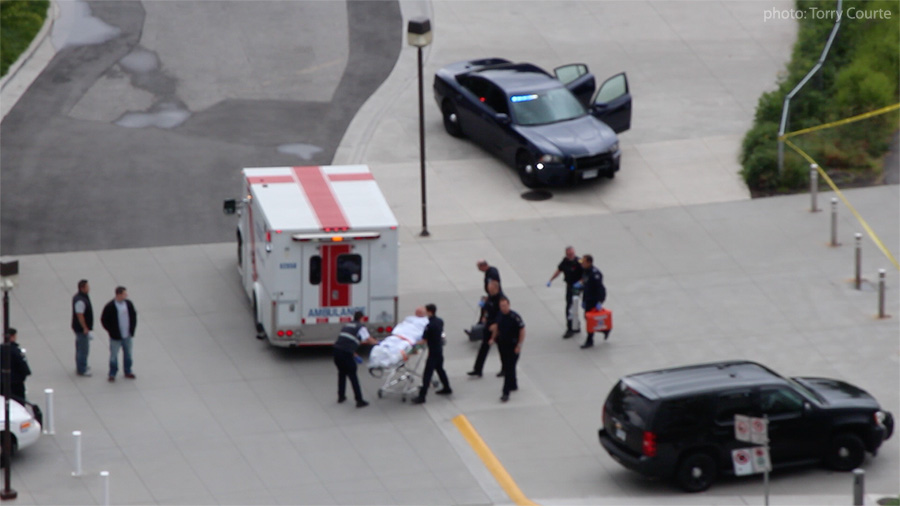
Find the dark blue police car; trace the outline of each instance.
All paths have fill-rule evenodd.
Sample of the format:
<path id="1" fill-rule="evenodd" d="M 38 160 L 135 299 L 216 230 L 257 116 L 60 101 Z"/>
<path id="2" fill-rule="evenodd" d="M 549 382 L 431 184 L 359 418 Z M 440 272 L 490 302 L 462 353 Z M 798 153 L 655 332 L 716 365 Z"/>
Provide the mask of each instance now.
<path id="1" fill-rule="evenodd" d="M 511 62 L 500 58 L 488 58 L 455 63 L 438 70 L 434 80 L 435 99 L 442 112 L 445 129 L 453 136 L 469 138 L 517 169 L 523 184 L 529 187 L 570 183 L 595 178 L 601 175 L 612 178 L 619 169 L 621 154 L 617 134 L 631 128 L 631 99 L 626 75 L 622 72 L 606 80 L 595 93 L 595 79 L 585 64 L 571 64 L 554 69 L 554 76 L 532 64 Z"/>

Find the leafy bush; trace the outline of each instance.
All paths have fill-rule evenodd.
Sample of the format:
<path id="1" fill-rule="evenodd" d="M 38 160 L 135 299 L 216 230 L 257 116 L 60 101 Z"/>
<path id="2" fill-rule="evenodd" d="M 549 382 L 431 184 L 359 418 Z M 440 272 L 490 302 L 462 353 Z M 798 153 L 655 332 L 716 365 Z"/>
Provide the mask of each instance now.
<path id="1" fill-rule="evenodd" d="M 844 15 L 840 28 L 823 66 L 791 100 L 787 132 L 815 126 L 871 111 L 900 101 L 900 53 L 897 43 L 900 38 L 900 3 L 893 0 L 847 0 L 843 3 Z M 779 82 L 776 90 L 763 93 L 758 102 L 754 125 L 745 135 L 740 160 L 743 167 L 741 173 L 753 194 L 764 194 L 805 189 L 808 173 L 806 162 L 786 147 L 784 169 L 779 176 L 777 165 L 777 135 L 784 98 L 816 64 L 834 24 L 834 17 L 809 15 L 815 7 L 820 12 L 833 12 L 837 4 L 832 0 L 797 0 L 796 9 L 809 14 L 799 20 L 798 37 L 793 49 L 785 78 Z M 838 132 L 822 133 L 803 142 L 803 148 L 826 169 L 833 167 L 857 171 L 880 171 L 879 160 L 889 148 L 890 138 L 898 126 L 896 113 L 864 120 Z M 868 19 L 858 19 L 863 11 L 889 13 Z"/>
<path id="2" fill-rule="evenodd" d="M 26 50 L 35 36 L 40 31 L 46 17 L 49 4 L 49 0 L 0 0 L 0 76 L 4 76 L 22 53 Z"/>

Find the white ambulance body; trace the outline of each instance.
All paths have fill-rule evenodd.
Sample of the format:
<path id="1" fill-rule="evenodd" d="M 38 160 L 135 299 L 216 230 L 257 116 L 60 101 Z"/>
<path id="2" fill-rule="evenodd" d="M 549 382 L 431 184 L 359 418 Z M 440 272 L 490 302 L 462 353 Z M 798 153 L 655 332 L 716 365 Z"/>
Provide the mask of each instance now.
<path id="1" fill-rule="evenodd" d="M 243 169 L 244 200 L 239 208 L 240 217 L 237 232 L 239 269 L 245 290 L 253 305 L 258 335 L 277 347 L 333 344 L 343 323 L 351 321 L 355 311 L 363 311 L 369 332 L 376 337 L 388 336 L 397 320 L 398 270 L 398 237 L 397 222 L 367 165 L 329 166 L 250 168 Z"/>

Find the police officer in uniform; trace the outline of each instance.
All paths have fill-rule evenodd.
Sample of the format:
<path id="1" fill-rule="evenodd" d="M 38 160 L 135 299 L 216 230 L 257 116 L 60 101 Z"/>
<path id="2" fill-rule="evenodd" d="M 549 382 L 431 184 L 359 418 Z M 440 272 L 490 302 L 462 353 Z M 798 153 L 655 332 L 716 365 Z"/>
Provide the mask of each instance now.
<path id="1" fill-rule="evenodd" d="M 583 298 L 582 305 L 586 312 L 595 309 L 602 309 L 602 304 L 606 298 L 606 291 L 603 281 L 603 276 L 600 270 L 593 265 L 593 259 L 592 255 L 586 254 L 582 257 L 582 266 L 584 270 L 583 285 Z M 593 338 L 593 332 L 587 334 L 587 338 L 581 349 L 589 348 L 594 345 Z M 604 340 L 608 339 L 608 331 L 604 335 Z"/>
<path id="2" fill-rule="evenodd" d="M 485 330 L 481 345 L 477 354 L 473 369 L 467 373 L 470 376 L 477 377 L 481 377 L 483 373 L 483 367 L 492 344 L 490 339 L 493 325 L 500 311 L 499 306 L 499 300 L 505 296 L 500 289 L 499 281 L 494 280 L 490 280 L 488 284 L 488 295 L 483 301 L 480 323 L 484 324 Z M 498 378 L 503 376 L 503 370 L 501 366 L 501 371 L 497 374 Z"/>
<path id="3" fill-rule="evenodd" d="M 497 341 L 505 374 L 501 402 L 508 402 L 510 392 L 518 390 L 516 368 L 517 363 L 525 338 L 525 325 L 520 315 L 510 309 L 509 299 L 502 297 L 499 304 L 500 312 L 497 317 L 490 343 Z"/>
<path id="4" fill-rule="evenodd" d="M 363 314 L 360 310 L 354 314 L 353 322 L 345 324 L 333 346 L 334 352 L 334 361 L 338 371 L 338 403 L 343 403 L 346 399 L 345 393 L 346 389 L 346 378 L 350 380 L 354 393 L 357 409 L 369 405 L 363 398 L 357 374 L 356 352 L 360 344 L 377 344 L 376 340 L 369 334 L 367 328 L 362 324 Z"/>
<path id="5" fill-rule="evenodd" d="M 574 285 L 582 280 L 583 270 L 580 260 L 576 255 L 573 246 L 567 246 L 565 250 L 565 256 L 559 264 L 556 270 L 547 283 L 547 287 L 550 287 L 553 280 L 557 278 L 560 274 L 563 274 L 566 285 L 565 299 L 566 303 L 566 313 L 567 329 L 563 337 L 564 339 L 572 337 L 576 333 L 573 329 L 573 312 L 571 310 L 575 288 Z M 574 314 L 577 318 L 577 310 Z"/>
<path id="6" fill-rule="evenodd" d="M 411 401 L 415 404 L 424 403 L 432 376 L 436 371 L 443 387 L 435 393 L 444 396 L 452 393 L 447 375 L 443 367 L 443 331 L 444 323 L 442 319 L 436 316 L 436 305 L 429 303 L 425 307 L 429 322 L 424 331 L 423 338 L 427 343 L 428 349 L 428 355 L 423 375 L 423 382 L 418 396 Z"/>

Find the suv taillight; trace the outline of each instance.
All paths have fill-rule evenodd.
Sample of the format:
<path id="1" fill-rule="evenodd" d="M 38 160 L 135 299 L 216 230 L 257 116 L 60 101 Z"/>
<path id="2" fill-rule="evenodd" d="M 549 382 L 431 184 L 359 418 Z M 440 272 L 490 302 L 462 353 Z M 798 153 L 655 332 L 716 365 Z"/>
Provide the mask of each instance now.
<path id="1" fill-rule="evenodd" d="M 655 457 L 657 453 L 656 437 L 655 433 L 648 431 L 643 431 L 642 452 L 644 456 L 651 457 Z"/>

